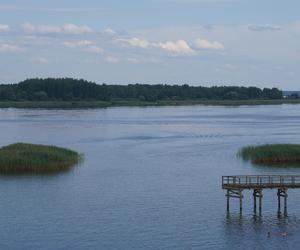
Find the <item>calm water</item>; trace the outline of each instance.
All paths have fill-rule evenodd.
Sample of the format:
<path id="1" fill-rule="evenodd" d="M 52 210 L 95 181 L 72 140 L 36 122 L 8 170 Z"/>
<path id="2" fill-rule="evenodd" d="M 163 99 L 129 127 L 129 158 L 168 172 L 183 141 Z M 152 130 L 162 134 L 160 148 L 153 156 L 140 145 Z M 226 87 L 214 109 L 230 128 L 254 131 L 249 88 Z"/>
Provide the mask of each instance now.
<path id="1" fill-rule="evenodd" d="M 0 250 L 38 249 L 36 250 L 83 249 L 154 249 L 297 249 L 300 244 L 300 190 L 289 190 L 288 206 L 289 218 L 277 220 L 276 213 L 276 190 L 264 192 L 263 205 L 263 217 L 259 220 L 255 220 L 252 215 L 252 197 L 250 191 L 245 192 L 243 217 L 238 216 L 238 201 L 233 201 L 230 216 L 226 217 L 224 192 L 221 188 L 221 176 L 229 174 L 300 174 L 300 168 L 279 169 L 256 167 L 235 157 L 240 147 L 251 144 L 289 142 L 287 143 L 300 143 L 300 105 L 284 105 L 280 106 L 236 107 L 204 107 L 116 108 L 92 110 L 28 110 L 0 109 L 0 145 L 21 141 L 26 142 L 52 144 L 71 148 L 84 154 L 85 158 L 83 165 L 68 173 L 54 176 L 0 177 Z M 267 238 L 267 231 L 271 231 L 271 238 Z M 287 237 L 281 236 L 286 231 Z"/>

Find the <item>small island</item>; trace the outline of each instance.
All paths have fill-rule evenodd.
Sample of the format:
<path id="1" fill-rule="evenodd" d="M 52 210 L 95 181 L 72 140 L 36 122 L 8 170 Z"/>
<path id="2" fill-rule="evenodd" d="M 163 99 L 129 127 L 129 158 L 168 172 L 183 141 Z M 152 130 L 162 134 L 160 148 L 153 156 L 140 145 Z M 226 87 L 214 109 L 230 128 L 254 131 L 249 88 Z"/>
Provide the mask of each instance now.
<path id="1" fill-rule="evenodd" d="M 66 171 L 70 169 L 74 166 L 79 163 L 80 159 L 80 155 L 76 152 L 71 150 L 59 147 L 53 146 L 35 144 L 21 143 L 16 143 L 0 148 L 0 174 L 8 175 L 11 174 L 41 174 L 54 173 Z"/>
<path id="2" fill-rule="evenodd" d="M 245 160 L 250 160 L 252 163 L 260 165 L 265 165 L 288 166 L 300 166 L 300 144 L 265 144 L 267 145 L 255 146 L 251 146 L 242 148 L 238 154 L 241 157 Z"/>

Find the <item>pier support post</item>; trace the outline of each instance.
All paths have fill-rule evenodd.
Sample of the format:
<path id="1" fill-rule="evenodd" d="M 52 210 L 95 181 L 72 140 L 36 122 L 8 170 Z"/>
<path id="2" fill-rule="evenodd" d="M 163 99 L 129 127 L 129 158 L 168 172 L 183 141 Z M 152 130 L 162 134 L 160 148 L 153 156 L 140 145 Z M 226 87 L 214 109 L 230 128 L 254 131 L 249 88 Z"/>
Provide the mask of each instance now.
<path id="1" fill-rule="evenodd" d="M 242 191 L 244 190 L 240 189 L 227 189 L 226 198 L 227 196 L 227 212 L 229 212 L 229 206 L 230 208 L 229 202 L 230 204 L 230 198 L 239 198 L 240 208 L 240 213 L 242 213 L 242 208 L 243 210 L 242 204 L 242 200 L 243 196 Z"/>
<path id="2" fill-rule="evenodd" d="M 263 198 L 262 194 L 262 190 L 260 190 L 262 189 L 258 190 L 259 198 L 259 214 L 261 217 L 262 211 L 262 196 Z"/>
<path id="3" fill-rule="evenodd" d="M 284 216 L 287 216 L 287 198 L 288 194 L 287 196 L 287 190 L 285 190 L 284 201 Z"/>
<path id="4" fill-rule="evenodd" d="M 254 202 L 254 206 L 253 211 L 255 215 L 257 211 L 256 202 L 256 191 L 254 188 L 253 195 Z"/>
<path id="5" fill-rule="evenodd" d="M 243 195 L 242 197 L 242 192 L 243 191 L 239 190 L 239 194 L 240 206 L 240 212 L 242 215 L 242 201 Z"/>
<path id="6" fill-rule="evenodd" d="M 262 189 L 254 189 L 253 192 L 254 206 L 253 211 L 256 216 L 257 210 L 257 202 L 256 198 L 259 198 L 259 215 L 261 215 L 262 209 Z"/>
<path id="7" fill-rule="evenodd" d="M 262 198 L 260 195 L 259 200 L 259 214 L 261 217 L 262 211 Z"/>
<path id="8" fill-rule="evenodd" d="M 227 199 L 227 212 L 229 212 L 229 199 L 230 201 L 229 189 L 227 189 L 227 195 L 226 193 Z"/>
<path id="9" fill-rule="evenodd" d="M 277 196 L 278 202 L 278 209 L 277 214 L 279 218 L 281 215 L 281 197 L 283 197 L 284 201 L 284 216 L 287 216 L 287 189 L 285 188 L 279 188 L 277 194 L 278 198 Z"/>
<path id="10" fill-rule="evenodd" d="M 280 193 L 280 189 L 278 189 L 277 195 L 278 205 L 277 216 L 280 217 L 281 213 L 281 208 Z"/>

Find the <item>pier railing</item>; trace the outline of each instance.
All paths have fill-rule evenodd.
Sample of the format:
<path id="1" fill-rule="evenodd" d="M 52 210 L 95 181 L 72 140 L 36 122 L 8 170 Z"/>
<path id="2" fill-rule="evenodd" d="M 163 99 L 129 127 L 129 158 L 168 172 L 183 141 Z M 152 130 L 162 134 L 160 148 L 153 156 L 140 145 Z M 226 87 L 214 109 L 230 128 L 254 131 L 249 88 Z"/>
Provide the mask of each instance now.
<path id="1" fill-rule="evenodd" d="M 241 188 L 243 189 L 276 188 L 300 188 L 300 175 L 240 175 L 236 176 L 222 176 L 222 188 L 225 189 L 232 189 L 237 188 L 237 189 Z"/>

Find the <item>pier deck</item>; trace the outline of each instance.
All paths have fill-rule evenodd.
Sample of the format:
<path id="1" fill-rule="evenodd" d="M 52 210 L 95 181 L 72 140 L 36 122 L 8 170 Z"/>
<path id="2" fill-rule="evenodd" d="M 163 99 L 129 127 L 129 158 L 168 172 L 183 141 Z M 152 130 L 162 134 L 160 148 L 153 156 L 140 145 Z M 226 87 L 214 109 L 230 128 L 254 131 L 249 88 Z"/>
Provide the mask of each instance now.
<path id="1" fill-rule="evenodd" d="M 232 189 L 236 188 L 249 189 L 253 189 L 260 188 L 264 189 L 269 188 L 267 189 L 280 188 L 300 188 L 300 174 L 299 176 L 293 175 L 241 175 L 237 176 L 223 176 L 222 179 L 222 188 L 225 189 Z"/>
<path id="2" fill-rule="evenodd" d="M 262 205 L 262 189 L 278 189 L 277 193 L 278 209 L 277 215 L 280 216 L 281 214 L 281 196 L 284 200 L 284 215 L 287 216 L 287 190 L 291 188 L 300 188 L 300 175 L 239 175 L 235 176 L 222 176 L 222 189 L 228 190 L 226 195 L 227 199 L 227 210 L 229 213 L 229 198 L 238 198 L 240 201 L 240 211 L 242 214 L 242 203 L 243 195 L 242 193 L 244 189 L 253 189 L 254 208 L 253 210 L 256 215 L 256 198 L 259 198 L 259 212 L 261 215 Z"/>

